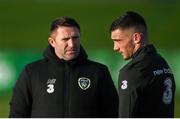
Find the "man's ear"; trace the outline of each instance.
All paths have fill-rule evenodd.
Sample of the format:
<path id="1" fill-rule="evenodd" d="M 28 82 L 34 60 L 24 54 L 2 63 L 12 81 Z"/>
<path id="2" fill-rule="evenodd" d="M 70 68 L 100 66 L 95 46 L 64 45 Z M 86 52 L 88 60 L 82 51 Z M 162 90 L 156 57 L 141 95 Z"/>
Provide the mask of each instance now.
<path id="1" fill-rule="evenodd" d="M 141 33 L 134 33 L 133 36 L 134 43 L 137 44 L 141 43 L 142 41 L 141 42 L 142 38 Z"/>
<path id="2" fill-rule="evenodd" d="M 49 37 L 48 40 L 49 44 L 53 47 L 55 47 L 55 40 L 53 38 Z"/>

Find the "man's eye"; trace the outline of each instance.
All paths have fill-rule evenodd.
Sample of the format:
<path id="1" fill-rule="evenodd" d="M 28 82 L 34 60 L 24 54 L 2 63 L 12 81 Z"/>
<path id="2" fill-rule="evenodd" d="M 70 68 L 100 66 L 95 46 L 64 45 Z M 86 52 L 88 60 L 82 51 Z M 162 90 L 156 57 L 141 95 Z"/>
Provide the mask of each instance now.
<path id="1" fill-rule="evenodd" d="M 61 40 L 65 41 L 69 40 L 69 38 L 64 38 Z"/>
<path id="2" fill-rule="evenodd" d="M 79 36 L 74 36 L 73 39 L 79 39 Z"/>

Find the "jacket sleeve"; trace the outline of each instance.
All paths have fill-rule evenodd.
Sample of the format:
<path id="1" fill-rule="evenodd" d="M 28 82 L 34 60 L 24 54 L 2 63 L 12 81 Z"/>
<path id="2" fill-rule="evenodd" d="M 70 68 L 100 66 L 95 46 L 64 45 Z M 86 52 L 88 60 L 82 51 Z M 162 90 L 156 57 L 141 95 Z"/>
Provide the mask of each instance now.
<path id="1" fill-rule="evenodd" d="M 101 79 L 98 85 L 99 85 L 100 89 L 100 100 L 101 116 L 99 117 L 108 118 L 118 117 L 118 96 L 117 91 L 114 84 L 109 71 L 107 67 L 106 67 L 103 69 L 103 73 L 101 73 Z"/>
<path id="2" fill-rule="evenodd" d="M 27 70 L 27 68 L 25 68 L 20 75 L 18 80 L 17 81 L 13 90 L 13 94 L 12 98 L 10 102 L 10 110 L 9 117 L 12 118 L 17 118 L 17 117 L 19 118 L 30 117 L 31 109 L 31 105 L 32 99 L 30 93 L 30 80 Z"/>

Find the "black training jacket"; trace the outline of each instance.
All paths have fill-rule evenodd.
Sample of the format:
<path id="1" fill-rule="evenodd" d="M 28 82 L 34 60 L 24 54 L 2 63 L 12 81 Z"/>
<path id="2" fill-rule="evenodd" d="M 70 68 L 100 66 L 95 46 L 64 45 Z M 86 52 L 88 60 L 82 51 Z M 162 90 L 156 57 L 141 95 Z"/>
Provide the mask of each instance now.
<path id="1" fill-rule="evenodd" d="M 118 117 L 118 95 L 114 85 L 107 67 L 105 65 L 88 60 L 85 52 L 82 47 L 81 47 L 79 56 L 74 60 L 70 61 L 66 61 L 58 59 L 54 53 L 54 50 L 50 45 L 44 53 L 44 59 L 37 61 L 27 65 L 21 74 L 15 86 L 13 91 L 13 95 L 10 104 L 10 112 L 9 117 L 47 117 L 56 117 L 60 118 L 67 117 L 79 117 L 77 118 L 84 117 Z"/>
<path id="2" fill-rule="evenodd" d="M 166 118 L 170 118 L 174 117 L 174 104 L 175 84 L 174 77 L 170 68 L 165 60 L 158 54 L 157 53 L 153 45 L 148 45 L 138 50 L 133 56 L 132 60 L 120 70 L 119 79 L 119 117 L 124 118 L 132 118 L 137 117 L 150 118 L 154 117 L 159 118 L 157 117 Z"/>

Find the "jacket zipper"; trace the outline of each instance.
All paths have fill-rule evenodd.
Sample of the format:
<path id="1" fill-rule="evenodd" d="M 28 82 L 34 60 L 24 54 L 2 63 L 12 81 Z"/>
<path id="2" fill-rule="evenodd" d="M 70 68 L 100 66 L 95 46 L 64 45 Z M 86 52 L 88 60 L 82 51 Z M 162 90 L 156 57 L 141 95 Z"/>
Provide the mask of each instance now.
<path id="1" fill-rule="evenodd" d="M 65 82 L 64 86 L 65 84 L 65 89 L 64 94 L 65 92 L 64 97 L 65 101 L 64 99 L 65 105 L 64 103 L 65 106 L 65 110 L 64 108 L 65 112 L 65 118 L 68 118 L 69 116 L 69 94 L 70 96 L 69 92 L 70 94 L 69 89 L 69 85 L 70 81 L 69 83 L 70 79 L 70 72 L 68 63 L 65 63 L 65 81 L 63 82 Z"/>

